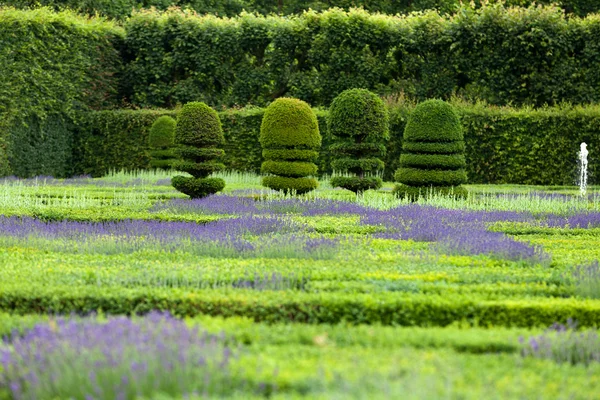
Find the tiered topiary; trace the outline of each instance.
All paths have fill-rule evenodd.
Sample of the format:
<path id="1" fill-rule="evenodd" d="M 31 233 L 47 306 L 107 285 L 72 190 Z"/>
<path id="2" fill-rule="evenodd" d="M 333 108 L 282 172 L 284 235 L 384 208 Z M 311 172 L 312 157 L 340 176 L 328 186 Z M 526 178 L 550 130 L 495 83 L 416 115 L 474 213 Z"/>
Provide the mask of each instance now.
<path id="1" fill-rule="evenodd" d="M 382 185 L 382 179 L 372 175 L 384 169 L 384 163 L 379 157 L 385 156 L 386 150 L 384 141 L 389 139 L 389 115 L 384 103 L 377 95 L 365 89 L 351 89 L 343 92 L 334 99 L 329 110 L 328 124 L 329 132 L 333 138 L 333 143 L 330 148 L 333 157 L 337 157 L 331 162 L 332 168 L 335 172 L 350 173 L 356 176 L 336 176 L 331 179 L 331 186 L 336 187 L 341 187 L 359 194 L 370 189 L 379 189 Z"/>
<path id="2" fill-rule="evenodd" d="M 220 119 L 217 112 L 202 102 L 192 102 L 184 105 L 178 116 L 175 138 L 176 147 L 174 151 L 182 160 L 173 163 L 173 169 L 189 173 L 193 177 L 176 176 L 172 178 L 172 184 L 175 189 L 193 198 L 201 198 L 222 190 L 225 185 L 224 180 L 219 178 L 208 178 L 210 174 L 225 168 L 224 164 L 215 161 L 224 155 L 224 151 L 216 147 L 224 143 L 224 137 Z"/>
<path id="3" fill-rule="evenodd" d="M 318 184 L 316 178 L 308 177 L 317 173 L 317 167 L 314 163 L 318 156 L 322 140 L 319 130 L 317 118 L 309 105 L 301 100 L 290 98 L 278 98 L 265 111 L 261 125 L 260 142 L 263 149 L 263 156 L 265 160 L 262 165 L 261 171 L 270 175 L 264 177 L 261 184 L 272 189 L 301 194 L 308 192 L 317 188 Z"/>
<path id="4" fill-rule="evenodd" d="M 176 123 L 175 119 L 168 116 L 162 116 L 157 119 L 150 128 L 149 135 L 150 158 L 151 156 L 150 167 L 162 169 L 171 169 L 172 163 L 177 160 L 173 151 Z"/>
<path id="5" fill-rule="evenodd" d="M 402 183 L 393 190 L 398 196 L 403 197 L 415 198 L 432 194 L 449 194 L 465 198 L 467 191 L 460 185 L 466 182 L 465 161 L 465 147 L 462 126 L 457 113 L 451 105 L 441 100 L 428 100 L 418 105 L 409 117 L 404 133 L 403 150 L 400 159 L 400 167 L 395 174 L 395 181 Z"/>

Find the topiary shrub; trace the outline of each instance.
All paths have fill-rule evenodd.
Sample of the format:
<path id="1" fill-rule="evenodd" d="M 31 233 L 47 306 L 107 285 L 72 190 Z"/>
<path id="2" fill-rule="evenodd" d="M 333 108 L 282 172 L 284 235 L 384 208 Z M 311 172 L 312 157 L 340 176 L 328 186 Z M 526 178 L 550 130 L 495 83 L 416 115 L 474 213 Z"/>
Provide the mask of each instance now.
<path id="1" fill-rule="evenodd" d="M 172 164 L 177 160 L 173 151 L 173 149 L 175 138 L 176 120 L 174 118 L 167 116 L 160 116 L 152 125 L 149 132 L 150 161 L 150 168 L 171 169 Z"/>
<path id="2" fill-rule="evenodd" d="M 462 127 L 458 114 L 451 105 L 441 100 L 428 100 L 418 105 L 410 116 L 404 131 L 403 151 L 400 157 L 400 167 L 395 174 L 395 180 L 401 183 L 394 188 L 396 195 L 414 199 L 420 196 L 429 196 L 433 194 L 449 195 L 463 197 L 467 196 L 467 191 L 460 185 L 466 182 L 465 146 Z"/>
<path id="3" fill-rule="evenodd" d="M 192 198 L 201 198 L 222 190 L 225 186 L 224 180 L 217 178 L 207 178 L 212 173 L 224 169 L 224 165 L 215 160 L 224 155 L 224 151 L 216 147 L 224 143 L 224 137 L 220 119 L 217 112 L 202 102 L 192 102 L 184 105 L 178 116 L 175 132 L 175 142 L 177 146 L 174 150 L 175 155 L 182 158 L 172 164 L 174 169 L 189 173 L 192 177 L 174 176 L 171 181 L 174 188 Z"/>
<path id="4" fill-rule="evenodd" d="M 368 176 L 384 170 L 384 163 L 379 157 L 385 156 L 386 150 L 384 141 L 389 139 L 389 117 L 387 108 L 381 99 L 375 94 L 365 89 L 351 89 L 343 92 L 334 99 L 329 110 L 328 123 L 329 132 L 332 136 L 333 143 L 330 148 L 333 157 L 332 168 L 335 172 L 349 173 L 356 176 L 339 176 L 331 178 L 331 186 L 336 187 L 342 187 L 358 194 L 370 189 L 379 189 L 382 185 L 382 180 L 374 176 Z"/>
<path id="5" fill-rule="evenodd" d="M 318 156 L 322 140 L 319 130 L 317 119 L 309 105 L 301 100 L 290 98 L 278 98 L 265 111 L 262 121 L 260 133 L 260 142 L 263 149 L 263 156 L 265 160 L 262 164 L 261 171 L 269 175 L 263 178 L 262 184 L 272 189 L 301 194 L 308 192 L 317 188 L 317 179 L 308 176 L 316 175 L 317 167 L 314 163 Z"/>

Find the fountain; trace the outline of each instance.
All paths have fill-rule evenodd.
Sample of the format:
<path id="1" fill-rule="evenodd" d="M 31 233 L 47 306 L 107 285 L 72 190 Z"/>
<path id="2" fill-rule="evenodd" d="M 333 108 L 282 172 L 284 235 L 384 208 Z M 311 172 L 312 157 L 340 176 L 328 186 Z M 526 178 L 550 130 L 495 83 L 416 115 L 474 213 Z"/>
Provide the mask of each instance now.
<path id="1" fill-rule="evenodd" d="M 580 162 L 580 177 L 579 181 L 580 189 L 580 195 L 585 197 L 587 189 L 587 178 L 588 158 L 588 154 L 587 145 L 584 141 L 580 146 L 579 158 Z"/>

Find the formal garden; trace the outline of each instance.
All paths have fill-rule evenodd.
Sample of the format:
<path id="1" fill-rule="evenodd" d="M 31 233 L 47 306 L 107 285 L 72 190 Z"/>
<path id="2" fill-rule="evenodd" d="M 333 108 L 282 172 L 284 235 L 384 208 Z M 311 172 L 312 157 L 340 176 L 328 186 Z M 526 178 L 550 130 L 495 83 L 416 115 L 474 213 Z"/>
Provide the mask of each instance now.
<path id="1" fill-rule="evenodd" d="M 454 0 L 375 1 L 165 1 L 9 0 L 0 5 L 0 400 L 109 399 L 594 399 L 600 392 L 600 7 L 592 0 L 476 2 L 466 5 Z"/>

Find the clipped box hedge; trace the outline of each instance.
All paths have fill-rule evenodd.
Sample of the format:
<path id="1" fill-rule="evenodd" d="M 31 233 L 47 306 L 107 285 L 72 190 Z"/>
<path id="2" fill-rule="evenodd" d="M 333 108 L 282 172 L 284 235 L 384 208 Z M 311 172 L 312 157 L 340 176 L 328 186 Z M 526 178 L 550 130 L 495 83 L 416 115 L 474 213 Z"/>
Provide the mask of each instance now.
<path id="1" fill-rule="evenodd" d="M 397 325 L 406 326 L 447 326 L 457 322 L 462 322 L 479 326 L 527 327 L 546 327 L 556 322 L 565 322 L 570 318 L 577 321 L 580 327 L 597 327 L 600 323 L 600 304 L 590 300 L 562 299 L 488 300 L 478 296 L 455 296 L 451 298 L 429 294 L 414 294 L 410 295 L 394 293 L 376 294 L 305 293 L 272 291 L 258 293 L 250 290 L 227 290 L 193 291 L 171 288 L 134 288 L 83 286 L 76 291 L 66 286 L 21 285 L 5 285 L 0 292 L 0 311 L 10 311 L 17 314 L 41 313 L 84 314 L 100 310 L 109 314 L 120 314 L 145 313 L 155 310 L 167 310 L 176 315 L 192 317 L 205 314 L 216 316 L 242 316 L 265 322 L 337 323 Z"/>
<path id="2" fill-rule="evenodd" d="M 564 185 L 575 184 L 577 176 L 577 153 L 581 142 L 587 142 L 590 154 L 600 154 L 600 106 L 560 108 L 524 109 L 504 108 L 455 102 L 455 106 L 459 112 L 465 133 L 467 175 L 469 183 L 506 183 Z M 162 115 L 176 116 L 176 111 L 162 110 L 140 110 L 136 111 L 104 111 L 83 113 L 80 119 L 81 123 L 73 133 L 75 144 L 73 159 L 75 172 L 99 176 L 111 169 L 134 169 L 147 168 L 149 162 L 146 149 L 148 131 L 154 120 Z M 223 161 L 229 170 L 259 172 L 263 158 L 260 144 L 258 140 L 263 109 L 251 108 L 239 110 L 228 110 L 219 113 L 223 126 L 226 142 Z M 402 146 L 402 136 L 407 118 L 414 106 L 406 103 L 390 105 L 391 139 L 386 144 L 385 171 L 384 178 L 389 181 L 398 167 Z M 326 130 L 326 111 L 316 110 L 321 132 L 323 132 L 323 145 L 317 163 L 319 173 L 331 173 L 329 147 L 332 141 Z M 597 157 L 589 157 L 589 176 L 599 176 L 600 164 Z M 304 157 L 312 157 L 312 153 L 294 155 L 299 161 Z"/>

